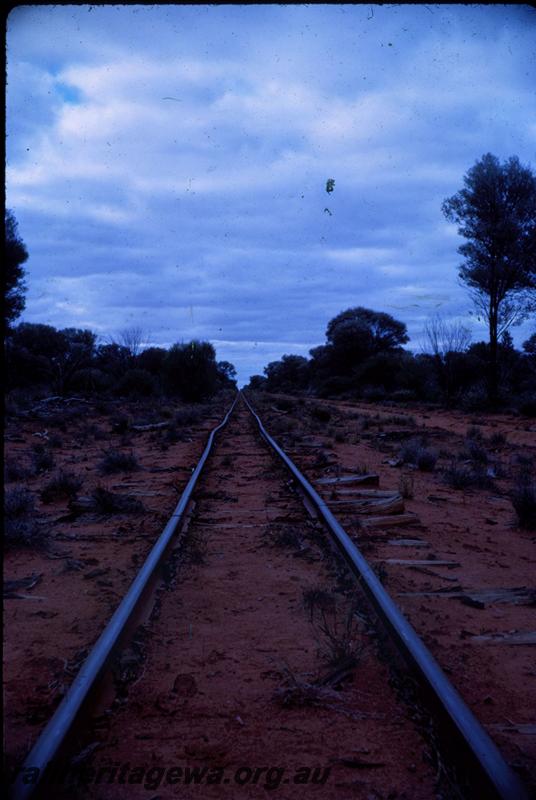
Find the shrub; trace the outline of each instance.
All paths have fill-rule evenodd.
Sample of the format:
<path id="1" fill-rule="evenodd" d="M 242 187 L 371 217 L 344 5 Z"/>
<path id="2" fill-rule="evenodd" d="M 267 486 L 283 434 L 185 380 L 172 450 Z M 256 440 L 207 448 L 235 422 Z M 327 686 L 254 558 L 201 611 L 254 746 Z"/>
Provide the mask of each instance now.
<path id="1" fill-rule="evenodd" d="M 468 428 L 466 435 L 468 439 L 472 439 L 478 441 L 482 441 L 482 432 L 480 428 L 475 425 Z"/>
<path id="2" fill-rule="evenodd" d="M 50 447 L 57 449 L 62 448 L 63 446 L 63 441 L 61 437 L 57 434 L 52 434 L 49 438 L 49 443 Z"/>
<path id="3" fill-rule="evenodd" d="M 336 608 L 332 610 L 320 609 L 320 619 L 315 623 L 324 638 L 324 649 L 323 654 L 329 666 L 334 669 L 347 668 L 353 668 L 358 664 L 364 649 L 360 634 L 360 623 L 354 610 L 348 611 L 342 619 Z"/>
<path id="4" fill-rule="evenodd" d="M 111 492 L 101 487 L 96 487 L 92 493 L 92 498 L 94 502 L 96 511 L 105 514 L 112 514 L 133 513 L 135 514 L 144 513 L 145 509 L 142 503 L 137 499 L 129 495 L 123 495 Z"/>
<path id="5" fill-rule="evenodd" d="M 293 549 L 300 550 L 302 547 L 302 539 L 299 531 L 294 527 L 287 525 L 276 525 L 271 526 L 267 532 L 266 539 L 269 544 L 273 546 L 285 548 L 286 547 Z"/>
<path id="6" fill-rule="evenodd" d="M 384 388 L 379 386 L 365 386 L 361 392 L 361 397 L 365 400 L 374 402 L 375 400 L 380 402 L 386 399 L 387 394 Z"/>
<path id="7" fill-rule="evenodd" d="M 133 452 L 125 453 L 112 449 L 104 453 L 103 458 L 98 466 L 99 471 L 104 474 L 110 474 L 123 471 L 125 472 L 134 471 L 139 468 L 139 464 Z"/>
<path id="8" fill-rule="evenodd" d="M 434 470 L 438 457 L 437 451 L 427 448 L 421 448 L 418 454 L 417 461 L 417 466 L 420 471 L 431 472 Z"/>
<path id="9" fill-rule="evenodd" d="M 483 386 L 474 386 L 463 394 L 460 404 L 463 410 L 470 411 L 484 411 L 488 409 L 489 405 L 489 399 L 487 389 Z"/>
<path id="10" fill-rule="evenodd" d="M 129 429 L 130 425 L 130 421 L 128 417 L 122 414 L 120 414 L 113 417 L 111 421 L 112 431 L 119 434 L 125 434 Z"/>
<path id="11" fill-rule="evenodd" d="M 404 463 L 414 464 L 422 471 L 433 471 L 435 467 L 438 458 L 438 454 L 436 450 L 423 446 L 422 440 L 414 438 L 405 443 L 401 448 L 400 453 L 400 457 Z"/>
<path id="12" fill-rule="evenodd" d="M 499 447 L 505 445 L 507 441 L 506 436 L 501 432 L 496 432 L 490 437 L 489 442 L 492 447 Z"/>
<path id="13" fill-rule="evenodd" d="M 54 467 L 54 457 L 52 453 L 46 449 L 44 445 L 39 443 L 40 444 L 34 444 L 32 450 L 33 450 L 32 457 L 34 468 L 36 472 L 45 472 Z"/>
<path id="14" fill-rule="evenodd" d="M 311 622 L 312 622 L 316 609 L 325 610 L 330 610 L 334 608 L 335 604 L 335 599 L 331 593 L 321 588 L 310 588 L 303 591 L 303 602 L 304 606 L 310 613 Z"/>
<path id="15" fill-rule="evenodd" d="M 420 439 L 411 439 L 403 444 L 400 450 L 400 457 L 404 463 L 416 464 L 417 462 L 419 451 L 423 448 Z"/>
<path id="16" fill-rule="evenodd" d="M 452 489 L 461 489 L 470 487 L 472 484 L 472 470 L 465 466 L 453 462 L 444 472 L 444 480 Z"/>
<path id="17" fill-rule="evenodd" d="M 178 442 L 183 440 L 181 432 L 177 428 L 173 423 L 167 426 L 163 435 L 163 442 L 166 444 L 175 444 Z"/>
<path id="18" fill-rule="evenodd" d="M 119 380 L 114 389 L 115 393 L 122 396 L 135 397 L 145 397 L 154 396 L 158 391 L 158 383 L 156 378 L 149 371 L 142 369 L 129 369 Z"/>
<path id="19" fill-rule="evenodd" d="M 443 477 L 446 482 L 451 488 L 458 489 L 470 488 L 471 487 L 485 489 L 489 489 L 493 488 L 493 480 L 482 467 L 471 467 L 453 462 L 444 472 Z"/>
<path id="20" fill-rule="evenodd" d="M 41 499 L 45 504 L 63 498 L 71 498 L 75 496 L 81 488 L 83 484 L 82 480 L 79 476 L 72 473 L 65 472 L 61 470 L 43 488 L 41 492 Z"/>
<path id="21" fill-rule="evenodd" d="M 320 406 L 313 406 L 310 413 L 312 418 L 320 422 L 326 423 L 330 421 L 331 417 L 331 412 L 328 408 L 324 408 Z"/>
<path id="22" fill-rule="evenodd" d="M 297 402 L 294 398 L 289 398 L 281 397 L 276 400 L 275 406 L 280 410 L 285 411 L 291 411 L 295 409 Z"/>
<path id="23" fill-rule="evenodd" d="M 5 482 L 13 482 L 26 479 L 30 477 L 34 474 L 31 468 L 20 462 L 9 458 L 5 460 L 4 469 Z"/>
<path id="24" fill-rule="evenodd" d="M 484 447 L 475 439 L 467 439 L 465 446 L 465 455 L 473 461 L 482 464 L 488 464 L 488 455 Z"/>
<path id="25" fill-rule="evenodd" d="M 416 394 L 414 391 L 406 389 L 399 389 L 394 391 L 391 395 L 391 399 L 397 402 L 411 402 L 417 400 Z"/>
<path id="26" fill-rule="evenodd" d="M 7 546 L 27 546 L 40 544 L 44 537 L 42 530 L 40 530 L 32 516 L 35 511 L 33 494 L 28 489 L 17 487 L 5 493 L 4 504 L 4 540 Z"/>
<path id="27" fill-rule="evenodd" d="M 536 483 L 527 480 L 521 482 L 516 488 L 512 494 L 511 501 L 516 513 L 519 527 L 531 530 L 536 530 Z"/>
<path id="28" fill-rule="evenodd" d="M 518 406 L 520 413 L 528 417 L 532 418 L 536 417 L 536 393 L 528 393 L 523 395 L 520 399 Z"/>
<path id="29" fill-rule="evenodd" d="M 13 519 L 22 517 L 34 512 L 34 495 L 28 489 L 21 487 L 18 487 L 5 494 L 4 507 L 4 511 L 6 518 Z"/>
<path id="30" fill-rule="evenodd" d="M 198 409 L 186 407 L 176 411 L 174 418 L 174 423 L 179 426 L 184 426 L 197 424 L 200 421 L 201 415 Z"/>
<path id="31" fill-rule="evenodd" d="M 404 499 L 413 499 L 414 495 L 414 483 L 412 475 L 403 473 L 400 477 L 398 486 L 399 492 Z"/>

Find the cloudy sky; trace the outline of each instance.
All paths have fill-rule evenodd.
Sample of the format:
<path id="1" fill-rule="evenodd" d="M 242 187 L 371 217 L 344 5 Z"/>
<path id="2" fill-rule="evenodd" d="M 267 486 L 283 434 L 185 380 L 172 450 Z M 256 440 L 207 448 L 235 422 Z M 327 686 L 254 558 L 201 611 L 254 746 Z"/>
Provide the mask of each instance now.
<path id="1" fill-rule="evenodd" d="M 503 159 L 515 155 L 536 169 L 535 35 L 536 11 L 525 5 L 439 5 L 74 6 L 18 6 L 8 18 L 7 199 L 29 251 L 25 321 L 90 328 L 105 339 L 130 326 L 142 327 L 151 343 L 164 346 L 198 337 L 214 342 L 218 358 L 234 362 L 242 382 L 285 353 L 303 353 L 323 342 L 327 322 L 344 308 L 360 305 L 387 312 L 407 323 L 413 349 L 419 349 L 423 324 L 433 313 L 470 321 L 474 340 L 485 336 L 483 327 L 469 317 L 470 301 L 457 279 L 459 235 L 441 213 L 441 201 L 461 189 L 464 173 L 487 151 Z M 513 333 L 518 345 L 529 333 L 527 324 Z M 334 192 L 326 193 L 326 180 L 335 180 Z"/>

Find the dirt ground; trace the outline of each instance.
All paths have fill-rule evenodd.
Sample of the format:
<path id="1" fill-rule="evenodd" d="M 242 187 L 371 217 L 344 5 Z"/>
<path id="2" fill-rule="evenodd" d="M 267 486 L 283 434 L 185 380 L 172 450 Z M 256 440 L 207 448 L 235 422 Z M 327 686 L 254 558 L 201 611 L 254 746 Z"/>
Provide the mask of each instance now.
<path id="1" fill-rule="evenodd" d="M 172 511 L 206 442 L 207 433 L 220 419 L 222 402 L 195 408 L 169 404 L 159 407 L 141 403 L 50 403 L 28 416 L 7 417 L 5 436 L 5 508 L 16 506 L 12 521 L 6 518 L 6 532 L 13 528 L 14 543 L 7 542 L 4 557 L 4 747 L 8 766 L 21 760 L 60 701 L 68 685 L 137 572 Z M 61 474 L 77 479 L 80 487 L 70 498 L 66 489 L 42 493 Z M 131 427 L 162 423 L 167 427 L 137 432 Z M 97 495 L 101 503 L 92 503 L 95 489 L 110 491 L 113 497 Z M 115 455 L 133 456 L 123 467 Z"/>
<path id="2" fill-rule="evenodd" d="M 536 479 L 536 422 L 511 415 L 478 415 L 452 411 L 399 408 L 372 404 L 266 397 L 260 393 L 254 396 L 262 419 L 277 440 L 311 479 L 370 471 L 378 474 L 380 487 L 404 494 L 404 511 L 416 516 L 404 525 L 367 527 L 340 490 L 328 492 L 329 484 L 321 489 L 329 504 L 383 580 L 384 585 L 511 764 L 532 789 L 536 789 L 536 675 L 534 660 L 536 637 L 536 532 L 519 526 L 510 495 L 523 481 Z M 437 460 L 430 471 L 417 468 L 403 448 L 409 443 L 434 452 Z"/>
<path id="3" fill-rule="evenodd" d="M 291 767 L 331 765 L 330 797 L 439 798 L 423 745 L 392 697 L 390 715 L 370 698 L 385 698 L 386 673 L 367 648 L 344 710 L 294 709 L 291 723 L 286 708 L 274 712 L 273 695 L 288 686 L 289 676 L 315 673 L 318 646 L 303 608 L 303 589 L 330 584 L 320 565 L 292 553 L 266 548 L 262 527 L 274 523 L 268 512 L 262 523 L 242 516 L 255 510 L 260 490 L 240 473 L 245 469 L 264 484 L 262 509 L 284 505 L 286 515 L 292 500 L 270 495 L 269 466 L 252 448 L 251 433 L 241 415 L 238 447 L 223 445 L 201 495 L 193 541 L 204 542 L 179 571 L 178 590 L 164 604 L 146 650 L 170 685 L 162 697 L 149 678 L 137 686 L 140 706 L 128 706 L 106 733 L 106 756 L 123 764 L 130 754 L 152 749 L 154 763 L 176 759 L 179 736 L 181 761 L 282 766 L 277 754 L 295 753 Z M 357 473 L 377 472 L 381 489 L 399 491 L 411 520 L 402 526 L 369 527 L 338 485 L 318 485 L 385 585 L 508 760 L 528 785 L 536 787 L 535 706 L 527 698 L 534 697 L 535 533 L 517 526 L 510 491 L 536 464 L 536 425 L 519 418 L 305 400 L 258 394 L 253 400 L 267 428 L 312 481 Z M 31 542 L 10 544 L 5 554 L 5 643 L 4 654 L 5 748 L 8 768 L 21 762 L 52 713 L 171 513 L 203 448 L 208 430 L 220 421 L 232 398 L 221 399 L 199 408 L 110 404 L 51 405 L 27 417 L 9 417 L 6 429 L 6 493 L 26 491 L 27 516 L 15 516 L 14 533 Z M 435 452 L 434 468 L 426 472 L 400 456 L 406 443 Z M 144 719 L 142 739 L 128 716 L 156 693 L 156 712 Z M 62 469 L 82 484 L 75 490 L 49 488 Z M 247 797 L 275 794 L 264 784 L 244 787 L 226 796 Z M 114 461 L 111 451 L 135 458 L 125 469 L 107 473 Z M 271 565 L 251 594 L 251 582 L 269 553 Z M 232 507 L 227 518 L 215 509 L 219 492 Z M 101 799 L 122 796 L 117 788 L 98 790 Z M 452 482 L 469 474 L 470 485 L 452 489 Z M 273 660 L 284 644 L 290 664 Z M 177 725 L 188 696 L 186 728 Z M 173 723 L 168 747 L 161 729 Z M 183 785 L 179 796 L 201 796 L 198 786 L 185 795 Z M 153 795 L 145 789 L 141 797 L 163 796 L 161 786 Z M 170 658 L 161 644 L 181 651 Z M 125 738 L 114 725 L 133 730 Z M 166 421 L 166 427 L 135 430 Z M 309 785 L 307 789 L 319 796 L 321 787 Z M 287 797 L 280 785 L 276 796 Z"/>

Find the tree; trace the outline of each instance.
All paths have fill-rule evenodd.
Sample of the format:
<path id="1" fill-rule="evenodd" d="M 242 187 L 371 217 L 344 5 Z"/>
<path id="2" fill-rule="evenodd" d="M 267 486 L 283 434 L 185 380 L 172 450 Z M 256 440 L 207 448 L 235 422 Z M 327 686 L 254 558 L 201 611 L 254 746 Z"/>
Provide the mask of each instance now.
<path id="1" fill-rule="evenodd" d="M 218 373 L 214 348 L 212 343 L 194 340 L 186 344 L 174 344 L 168 351 L 164 364 L 164 373 L 167 390 L 173 394 L 177 394 L 184 400 L 188 402 L 198 402 L 213 395 L 217 387 L 218 379 Z"/>
<path id="2" fill-rule="evenodd" d="M 149 347 L 142 351 L 136 358 L 136 367 L 146 370 L 155 376 L 160 377 L 163 371 L 163 366 L 167 353 L 166 349 L 159 347 Z"/>
<path id="3" fill-rule="evenodd" d="M 133 326 L 119 331 L 119 344 L 128 350 L 132 358 L 136 358 L 143 349 L 148 337 L 143 329 L 138 326 Z"/>
<path id="4" fill-rule="evenodd" d="M 24 309 L 25 305 L 24 293 L 26 289 L 24 281 L 25 272 L 22 267 L 28 257 L 28 252 L 18 233 L 18 225 L 14 215 L 10 210 L 6 208 L 5 215 L 5 253 L 4 268 L 5 272 L 4 285 L 5 311 L 5 330 L 9 330 L 14 320 L 18 318 Z"/>
<path id="5" fill-rule="evenodd" d="M 465 259 L 459 270 L 460 279 L 469 287 L 479 316 L 487 321 L 489 332 L 489 353 L 488 390 L 490 400 L 495 404 L 498 393 L 498 340 L 509 327 L 522 321 L 536 308 L 535 294 L 536 288 L 536 177 L 529 168 L 521 165 L 517 157 L 511 157 L 501 165 L 496 157 L 488 153 L 470 169 L 464 177 L 465 188 L 443 202 L 442 209 L 447 219 L 458 224 L 458 233 L 468 240 L 457 249 Z"/>
<path id="6" fill-rule="evenodd" d="M 306 390 L 309 379 L 308 361 L 305 357 L 291 354 L 282 356 L 281 360 L 271 362 L 263 369 L 267 379 L 266 388 L 270 392 L 283 392 L 293 393 Z"/>
<path id="7" fill-rule="evenodd" d="M 408 341 L 406 325 L 384 312 L 379 312 L 361 307 L 355 307 L 340 313 L 328 323 L 326 334 L 327 341 L 336 347 L 341 344 L 361 350 L 367 355 L 371 355 L 396 348 Z"/>
<path id="8" fill-rule="evenodd" d="M 456 394 L 464 385 L 466 359 L 459 357 L 467 351 L 471 341 L 471 334 L 468 328 L 458 321 L 447 321 L 440 315 L 435 315 L 426 322 L 424 328 L 424 341 L 423 352 L 433 355 L 433 364 L 439 386 L 443 394 L 446 403 L 450 406 L 455 398 Z"/>
<path id="9" fill-rule="evenodd" d="M 236 378 L 237 374 L 236 369 L 232 363 L 225 360 L 222 360 L 217 362 L 218 377 L 222 387 L 232 388 L 236 388 Z"/>
<path id="10" fill-rule="evenodd" d="M 328 323 L 326 334 L 327 342 L 326 349 L 322 354 L 322 361 L 328 362 L 331 375 L 339 375 L 350 376 L 353 369 L 371 356 L 397 349 L 408 340 L 405 324 L 395 319 L 391 315 L 361 307 L 355 307 L 340 313 Z"/>
<path id="11" fill-rule="evenodd" d="M 536 330 L 527 340 L 523 342 L 523 350 L 530 356 L 536 357 Z"/>
<path id="12" fill-rule="evenodd" d="M 20 323 L 12 332 L 9 357 L 15 381 L 23 385 L 31 385 L 39 382 L 48 384 L 55 392 L 62 393 L 70 388 L 72 380 L 78 371 L 92 367 L 96 335 L 88 330 L 71 328 L 58 330 L 51 326 L 42 324 Z"/>
<path id="13" fill-rule="evenodd" d="M 251 376 L 247 388 L 253 391 L 264 391 L 266 388 L 266 384 L 267 380 L 265 376 L 262 376 L 257 374 Z"/>

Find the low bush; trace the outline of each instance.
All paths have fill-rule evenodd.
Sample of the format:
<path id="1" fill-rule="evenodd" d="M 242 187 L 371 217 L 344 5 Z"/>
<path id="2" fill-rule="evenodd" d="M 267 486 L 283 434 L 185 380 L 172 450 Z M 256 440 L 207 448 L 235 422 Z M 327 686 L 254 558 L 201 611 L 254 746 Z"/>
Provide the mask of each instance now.
<path id="1" fill-rule="evenodd" d="M 115 394 L 128 397 L 147 397 L 156 395 L 158 392 L 158 381 L 151 373 L 143 369 L 130 369 L 121 377 L 114 388 Z"/>
<path id="2" fill-rule="evenodd" d="M 107 435 L 105 431 L 95 423 L 85 423 L 81 428 L 79 432 L 80 439 L 84 442 L 89 441 L 96 441 L 106 439 Z"/>
<path id="3" fill-rule="evenodd" d="M 103 474 L 110 474 L 118 472 L 129 472 L 139 469 L 139 463 L 133 452 L 125 453 L 112 449 L 104 453 L 101 461 L 98 466 L 99 471 Z"/>
<path id="4" fill-rule="evenodd" d="M 427 448 L 421 448 L 417 457 L 417 466 L 420 471 L 431 472 L 434 470 L 438 457 L 437 451 Z"/>
<path id="5" fill-rule="evenodd" d="M 346 669 L 356 667 L 363 655 L 364 647 L 361 636 L 361 623 L 354 610 L 350 610 L 345 614 L 341 616 L 341 612 L 336 607 L 330 610 L 320 609 L 319 619 L 315 622 L 315 626 L 323 636 L 323 654 L 329 666 L 333 669 Z"/>
<path id="6" fill-rule="evenodd" d="M 279 410 L 286 411 L 291 411 L 296 408 L 297 402 L 295 399 L 282 397 L 277 399 L 275 405 Z"/>
<path id="7" fill-rule="evenodd" d="M 43 488 L 40 495 L 41 499 L 45 504 L 59 499 L 75 497 L 83 485 L 83 480 L 77 475 L 60 470 Z"/>
<path id="8" fill-rule="evenodd" d="M 38 443 L 33 445 L 32 452 L 32 459 L 34 468 L 36 473 L 45 472 L 53 468 L 55 464 L 54 455 L 42 444 Z"/>
<path id="9" fill-rule="evenodd" d="M 406 389 L 398 389 L 391 393 L 391 399 L 398 403 L 411 402 L 417 399 L 416 393 L 414 391 Z"/>
<path id="10" fill-rule="evenodd" d="M 494 486 L 492 478 L 487 473 L 487 471 L 480 466 L 470 466 L 452 462 L 450 466 L 444 471 L 443 476 L 446 483 L 453 489 L 477 488 L 486 489 L 490 489 Z"/>
<path id="11" fill-rule="evenodd" d="M 45 537 L 43 530 L 38 526 L 33 517 L 35 512 L 34 497 L 30 491 L 22 487 L 17 487 L 5 493 L 4 502 L 4 541 L 7 547 L 29 546 L 41 544 Z"/>
<path id="12" fill-rule="evenodd" d="M 327 408 L 320 406 L 313 406 L 310 412 L 312 418 L 319 422 L 326 423 L 331 420 L 331 411 Z"/>
<path id="13" fill-rule="evenodd" d="M 330 610 L 334 608 L 335 604 L 335 599 L 331 593 L 321 588 L 310 588 L 303 591 L 303 603 L 305 608 L 309 611 L 311 621 L 312 623 L 316 610 Z"/>
<path id="14" fill-rule="evenodd" d="M 268 530 L 265 537 L 267 543 L 272 546 L 300 550 L 303 544 L 300 532 L 292 526 L 288 525 L 283 525 L 273 524 Z"/>
<path id="15" fill-rule="evenodd" d="M 24 487 L 17 487 L 5 494 L 4 505 L 4 511 L 6 518 L 13 519 L 22 517 L 34 512 L 35 508 L 34 503 L 34 494 Z"/>
<path id="16" fill-rule="evenodd" d="M 511 501 L 516 513 L 519 527 L 531 530 L 536 530 L 536 482 L 526 480 L 520 483 L 513 492 L 511 497 Z"/>
<path id="17" fill-rule="evenodd" d="M 400 475 L 398 487 L 400 495 L 405 499 L 413 499 L 414 495 L 414 481 L 412 475 L 404 473 Z"/>
<path id="18" fill-rule="evenodd" d="M 130 426 L 130 421 L 128 417 L 122 414 L 114 416 L 111 420 L 112 429 L 114 433 L 123 434 L 129 430 Z"/>
<path id="19" fill-rule="evenodd" d="M 27 465 L 19 461 L 10 458 L 6 458 L 4 466 L 4 476 L 6 483 L 21 481 L 31 477 L 34 473 L 32 469 Z"/>
<path id="20" fill-rule="evenodd" d="M 137 514 L 144 513 L 145 509 L 142 503 L 137 499 L 129 495 L 123 495 L 111 492 L 102 487 L 96 487 L 92 493 L 92 498 L 94 502 L 96 511 L 103 514 Z"/>
<path id="21" fill-rule="evenodd" d="M 482 441 L 482 437 L 483 439 L 481 428 L 476 425 L 471 425 L 467 430 L 466 435 L 467 439 L 470 439 L 478 441 Z"/>
<path id="22" fill-rule="evenodd" d="M 374 401 L 380 402 L 386 399 L 387 395 L 386 391 L 383 387 L 377 386 L 365 386 L 360 393 L 360 394 L 363 399 L 367 401 L 376 402 Z"/>
<path id="23" fill-rule="evenodd" d="M 505 435 L 501 432 L 497 432 L 492 434 L 489 440 L 490 445 L 493 447 L 501 447 L 507 443 L 507 439 Z"/>
<path id="24" fill-rule="evenodd" d="M 518 405 L 519 412 L 525 416 L 532 418 L 536 417 L 536 393 L 527 393 L 520 398 Z"/>
<path id="25" fill-rule="evenodd" d="M 460 404 L 462 409 L 466 411 L 486 411 L 489 407 L 489 399 L 486 387 L 477 385 L 465 392 L 462 396 Z"/>
<path id="26" fill-rule="evenodd" d="M 404 463 L 414 464 L 422 471 L 433 471 L 435 467 L 438 458 L 438 454 L 436 450 L 429 448 L 423 446 L 422 442 L 418 439 L 412 439 L 403 445 L 400 451 L 400 457 Z"/>
<path id="27" fill-rule="evenodd" d="M 201 415 L 198 409 L 186 407 L 176 411 L 174 417 L 174 424 L 178 426 L 189 426 L 197 424 L 200 421 Z"/>
<path id="28" fill-rule="evenodd" d="M 467 439 L 463 455 L 470 459 L 472 461 L 484 465 L 488 463 L 488 455 L 484 447 L 481 445 L 479 440 L 473 439 Z"/>

